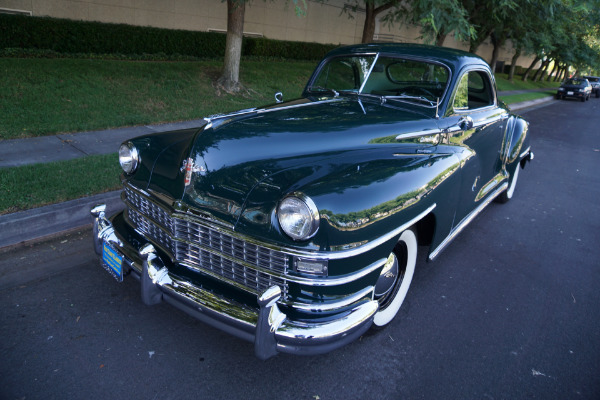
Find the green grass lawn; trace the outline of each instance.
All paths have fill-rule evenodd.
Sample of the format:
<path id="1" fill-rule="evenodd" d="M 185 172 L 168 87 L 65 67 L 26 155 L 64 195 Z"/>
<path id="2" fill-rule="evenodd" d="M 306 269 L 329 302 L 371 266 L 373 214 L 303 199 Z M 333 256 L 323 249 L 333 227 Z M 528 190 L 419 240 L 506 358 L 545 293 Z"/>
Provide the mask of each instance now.
<path id="1" fill-rule="evenodd" d="M 241 68 L 241 78 L 248 89 L 247 93 L 239 95 L 217 94 L 212 83 L 218 78 L 222 63 L 218 61 L 176 62 L 155 62 L 67 59 L 24 59 L 0 58 L 0 139 L 8 139 L 127 126 L 201 118 L 210 115 L 274 102 L 273 97 L 275 92 L 282 91 L 286 99 L 298 97 L 315 66 L 315 62 L 275 62 L 244 61 Z"/>
<path id="2" fill-rule="evenodd" d="M 274 92 L 282 91 L 286 100 L 298 97 L 317 63 L 313 62 L 255 61 L 242 61 L 241 79 L 248 90 L 239 96 L 216 92 L 212 83 L 218 78 L 222 63 L 218 61 L 154 62 L 72 59 L 30 59 L 0 58 L 0 140 L 145 124 L 202 118 L 209 115 L 272 103 Z M 118 189 L 120 169 L 115 155 L 92 156 L 77 160 L 4 169 L 0 169 L 0 214 L 8 213 Z M 525 83 L 518 79 L 511 83 L 502 75 L 496 75 L 499 90 L 520 90 L 559 86 L 555 82 Z M 508 96 L 501 98 L 508 104 L 529 99 L 548 96 L 552 91 Z"/>
<path id="3" fill-rule="evenodd" d="M 117 154 L 91 156 L 72 160 L 0 169 L 0 215 L 96 194 L 119 189 L 121 185 L 120 180 L 121 168 L 119 164 Z"/>
<path id="4" fill-rule="evenodd" d="M 557 88 L 560 86 L 560 82 L 548 82 L 545 80 L 537 82 L 533 82 L 531 79 L 532 75 L 530 75 L 530 79 L 526 82 L 521 81 L 521 76 L 515 76 L 512 82 L 508 80 L 508 74 L 495 74 L 496 81 L 497 87 L 499 91 L 526 90 L 546 88 Z"/>
<path id="5" fill-rule="evenodd" d="M 518 94 L 505 96 L 500 96 L 500 99 L 508 105 L 525 101 L 532 100 L 556 95 L 556 90 L 548 90 L 546 91 L 534 92 Z"/>

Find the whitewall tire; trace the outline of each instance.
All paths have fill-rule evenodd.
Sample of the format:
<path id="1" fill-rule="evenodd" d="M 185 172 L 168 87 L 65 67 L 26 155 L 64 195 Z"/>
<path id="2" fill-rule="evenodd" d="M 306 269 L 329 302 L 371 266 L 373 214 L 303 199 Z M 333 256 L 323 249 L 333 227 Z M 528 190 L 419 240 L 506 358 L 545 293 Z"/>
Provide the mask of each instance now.
<path id="1" fill-rule="evenodd" d="M 397 265 L 396 274 L 396 278 L 390 289 L 383 294 L 376 294 L 376 298 L 380 304 L 379 309 L 374 316 L 373 324 L 374 328 L 381 328 L 389 324 L 397 314 L 404 301 L 413 278 L 416 264 L 418 243 L 415 231 L 411 228 L 402 233 L 396 246 L 388 259 L 388 262 L 394 261 Z M 381 277 L 383 278 L 383 272 Z"/>

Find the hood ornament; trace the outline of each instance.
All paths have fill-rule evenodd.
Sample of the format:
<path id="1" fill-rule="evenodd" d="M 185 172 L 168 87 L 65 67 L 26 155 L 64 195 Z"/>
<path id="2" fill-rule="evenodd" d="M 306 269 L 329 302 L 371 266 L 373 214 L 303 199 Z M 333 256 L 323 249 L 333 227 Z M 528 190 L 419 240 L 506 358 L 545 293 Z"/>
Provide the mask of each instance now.
<path id="1" fill-rule="evenodd" d="M 207 170 L 204 166 L 195 164 L 193 159 L 191 157 L 183 161 L 182 167 L 180 168 L 180 172 L 185 171 L 185 179 L 184 184 L 186 187 L 190 185 L 191 181 L 192 173 L 199 173 L 203 175 Z"/>

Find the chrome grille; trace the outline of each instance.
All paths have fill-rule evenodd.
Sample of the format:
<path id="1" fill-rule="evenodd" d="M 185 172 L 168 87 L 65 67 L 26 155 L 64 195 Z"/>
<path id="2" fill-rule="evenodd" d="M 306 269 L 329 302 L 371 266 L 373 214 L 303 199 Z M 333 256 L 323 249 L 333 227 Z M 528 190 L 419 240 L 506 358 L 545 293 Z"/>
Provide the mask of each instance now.
<path id="1" fill-rule="evenodd" d="M 126 186 L 125 188 L 125 192 L 127 199 L 132 207 L 142 214 L 151 218 L 170 232 L 173 232 L 173 225 L 171 216 L 167 211 L 155 204 L 149 201 L 145 197 Z"/>
<path id="2" fill-rule="evenodd" d="M 167 250 L 173 254 L 175 251 L 175 246 L 171 236 L 164 230 L 140 213 L 131 208 L 129 208 L 127 212 L 130 220 L 135 226 L 140 233 L 154 240 L 161 245 Z"/>
<path id="3" fill-rule="evenodd" d="M 201 220 L 176 217 L 151 201 L 145 196 L 126 186 L 125 197 L 129 207 L 127 214 L 130 220 L 137 230 L 166 249 L 178 261 L 192 269 L 207 272 L 212 275 L 216 275 L 232 281 L 254 293 L 260 293 L 274 285 L 280 286 L 285 297 L 288 287 L 286 280 L 271 274 L 268 271 L 283 275 L 287 274 L 289 261 L 286 254 L 253 244 L 203 224 Z"/>
<path id="4" fill-rule="evenodd" d="M 222 277 L 229 279 L 248 288 L 255 288 L 258 292 L 262 292 L 272 286 L 277 284 L 283 290 L 287 291 L 287 286 L 285 280 L 266 273 L 260 272 L 252 268 L 247 267 L 218 254 L 208 251 L 202 247 L 187 243 L 181 242 L 177 242 L 176 249 L 177 257 L 178 261 L 183 262 L 194 269 L 207 270 Z"/>

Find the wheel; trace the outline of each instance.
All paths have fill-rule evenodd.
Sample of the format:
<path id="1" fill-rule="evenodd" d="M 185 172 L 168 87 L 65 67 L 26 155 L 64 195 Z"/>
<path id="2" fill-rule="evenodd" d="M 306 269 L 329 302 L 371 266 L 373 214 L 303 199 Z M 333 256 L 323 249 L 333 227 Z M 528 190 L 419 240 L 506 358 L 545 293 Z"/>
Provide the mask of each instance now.
<path id="1" fill-rule="evenodd" d="M 586 97 L 585 96 L 581 98 L 581 102 L 585 102 L 586 101 Z"/>
<path id="2" fill-rule="evenodd" d="M 379 309 L 374 316 L 373 325 L 375 329 L 382 328 L 389 324 L 397 314 L 404 301 L 413 277 L 416 265 L 417 251 L 417 237 L 413 228 L 409 228 L 402 233 L 396 245 L 389 256 L 377 282 L 375 289 L 375 298 L 379 303 Z"/>
<path id="3" fill-rule="evenodd" d="M 510 181 L 510 183 L 508 189 L 501 193 L 497 198 L 498 202 L 501 203 L 505 203 L 509 201 L 513 196 L 516 188 L 520 167 L 520 163 L 519 161 L 516 165 L 515 170 Z"/>
<path id="4" fill-rule="evenodd" d="M 599 98 L 600 98 L 600 90 L 599 90 L 597 91 L 596 92 L 596 96 L 594 97 Z"/>

